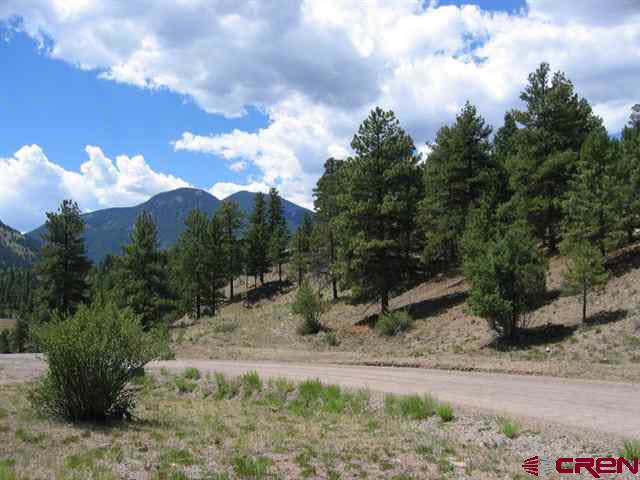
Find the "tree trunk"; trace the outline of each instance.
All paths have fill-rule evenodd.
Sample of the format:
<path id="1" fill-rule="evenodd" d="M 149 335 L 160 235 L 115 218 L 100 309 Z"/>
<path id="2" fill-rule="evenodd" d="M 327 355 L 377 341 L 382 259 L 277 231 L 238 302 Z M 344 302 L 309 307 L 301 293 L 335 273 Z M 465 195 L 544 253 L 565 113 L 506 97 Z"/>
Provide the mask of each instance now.
<path id="1" fill-rule="evenodd" d="M 334 275 L 332 275 L 332 287 L 333 299 L 334 301 L 338 299 L 337 285 L 337 281 Z"/>
<path id="2" fill-rule="evenodd" d="M 198 294 L 196 297 L 196 319 L 198 320 L 200 319 L 201 309 L 200 301 L 200 297 Z"/>
<path id="3" fill-rule="evenodd" d="M 262 272 L 260 272 L 260 281 L 261 285 L 264 285 L 264 273 Z"/>
<path id="4" fill-rule="evenodd" d="M 582 318 L 583 324 L 586 320 L 587 308 L 587 287 L 586 282 L 583 286 L 583 303 L 582 314 Z"/>
<path id="5" fill-rule="evenodd" d="M 278 263 L 278 270 L 279 278 L 279 282 L 282 283 L 282 263 Z"/>
<path id="6" fill-rule="evenodd" d="M 388 313 L 389 309 L 389 293 L 387 289 L 385 288 L 381 295 L 381 315 L 384 315 Z"/>
<path id="7" fill-rule="evenodd" d="M 229 283 L 230 289 L 230 300 L 233 301 L 234 295 L 234 280 L 232 276 Z"/>

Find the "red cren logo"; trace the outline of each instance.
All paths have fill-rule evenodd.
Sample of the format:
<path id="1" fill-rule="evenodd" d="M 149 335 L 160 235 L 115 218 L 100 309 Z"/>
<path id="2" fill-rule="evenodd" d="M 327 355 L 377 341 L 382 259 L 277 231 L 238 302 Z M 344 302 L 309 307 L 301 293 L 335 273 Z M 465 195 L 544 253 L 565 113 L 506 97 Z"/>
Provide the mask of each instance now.
<path id="1" fill-rule="evenodd" d="M 526 473 L 528 473 L 534 476 L 539 476 L 539 456 L 535 456 L 525 460 L 522 465 L 522 467 Z"/>

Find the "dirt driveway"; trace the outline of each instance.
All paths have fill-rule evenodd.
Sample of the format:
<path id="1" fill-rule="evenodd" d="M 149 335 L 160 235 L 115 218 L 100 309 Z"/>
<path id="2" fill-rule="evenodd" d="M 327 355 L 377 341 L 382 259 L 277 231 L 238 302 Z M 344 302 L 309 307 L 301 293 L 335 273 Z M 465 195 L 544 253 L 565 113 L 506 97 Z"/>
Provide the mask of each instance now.
<path id="1" fill-rule="evenodd" d="M 256 371 L 263 377 L 285 377 L 295 380 L 317 378 L 324 382 L 355 388 L 368 388 L 375 392 L 398 393 L 431 393 L 440 400 L 447 401 L 460 406 L 492 413 L 498 413 L 540 421 L 562 424 L 571 427 L 584 428 L 625 437 L 640 438 L 640 385 L 634 384 L 501 374 L 456 372 L 411 368 L 348 366 L 236 361 L 194 360 L 175 360 L 152 363 L 151 369 L 165 368 L 178 373 L 188 367 L 195 367 L 203 372 L 221 372 L 231 375 L 238 375 L 248 371 Z M 34 355 L 0 355 L 0 384 L 32 378 L 44 369 L 45 364 Z"/>

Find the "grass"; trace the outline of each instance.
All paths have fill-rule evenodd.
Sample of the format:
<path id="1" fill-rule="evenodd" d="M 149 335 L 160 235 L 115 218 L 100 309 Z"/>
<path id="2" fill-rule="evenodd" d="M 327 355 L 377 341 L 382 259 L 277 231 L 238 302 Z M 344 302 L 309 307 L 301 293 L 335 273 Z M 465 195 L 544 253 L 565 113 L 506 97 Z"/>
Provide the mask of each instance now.
<path id="1" fill-rule="evenodd" d="M 432 416 L 436 413 L 437 402 L 431 397 L 427 395 L 421 396 L 417 395 L 403 396 L 389 394 L 384 397 L 384 408 L 386 413 L 390 415 L 403 417 L 414 420 L 421 420 L 426 419 Z"/>
<path id="2" fill-rule="evenodd" d="M 234 471 L 239 478 L 246 479 L 262 479 L 270 476 L 270 470 L 272 463 L 271 459 L 264 457 L 256 457 L 256 458 L 245 455 L 240 455 L 233 458 L 232 462 Z"/>
<path id="3" fill-rule="evenodd" d="M 441 404 L 436 407 L 436 413 L 443 422 L 450 422 L 454 420 L 455 416 L 454 411 L 452 406 L 448 404 Z"/>
<path id="4" fill-rule="evenodd" d="M 376 323 L 376 329 L 380 335 L 387 336 L 394 336 L 399 334 L 408 330 L 413 326 L 414 322 L 413 318 L 405 311 L 399 311 L 395 312 L 390 312 L 382 316 Z"/>
<path id="5" fill-rule="evenodd" d="M 240 378 L 240 382 L 243 390 L 244 398 L 250 398 L 255 394 L 260 392 L 263 388 L 263 384 L 257 372 L 253 371 L 243 374 Z"/>
<path id="6" fill-rule="evenodd" d="M 510 439 L 516 439 L 520 434 L 522 429 L 519 423 L 515 420 L 509 418 L 503 417 L 498 417 L 497 421 L 501 433 Z"/>
<path id="7" fill-rule="evenodd" d="M 640 458 L 640 440 L 629 440 L 624 442 L 623 450 L 620 452 L 620 456 L 630 460 L 637 458 Z"/>
<path id="8" fill-rule="evenodd" d="M 186 379 L 193 380 L 199 380 L 201 377 L 200 371 L 196 368 L 190 367 L 185 369 L 183 373 L 183 377 Z"/>

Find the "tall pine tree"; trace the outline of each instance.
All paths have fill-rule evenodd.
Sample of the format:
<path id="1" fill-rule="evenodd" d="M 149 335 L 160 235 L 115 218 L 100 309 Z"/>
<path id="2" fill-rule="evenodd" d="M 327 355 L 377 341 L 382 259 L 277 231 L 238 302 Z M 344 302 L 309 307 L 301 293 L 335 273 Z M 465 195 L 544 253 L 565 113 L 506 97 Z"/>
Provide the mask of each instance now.
<path id="1" fill-rule="evenodd" d="M 39 306 L 49 312 L 57 311 L 64 315 L 69 315 L 75 312 L 79 304 L 86 300 L 88 287 L 86 277 L 91 265 L 87 258 L 83 236 L 85 226 L 77 203 L 70 200 L 63 200 L 57 212 L 48 212 L 43 237 L 44 244 L 42 248 L 40 260 L 36 267 L 40 287 L 38 296 Z M 46 320 L 49 316 L 45 314 L 42 319 Z"/>
<path id="2" fill-rule="evenodd" d="M 311 256 L 311 243 L 313 228 L 313 223 L 311 217 L 305 213 L 302 223 L 294 233 L 291 240 L 291 265 L 293 269 L 297 274 L 298 286 L 302 285 L 305 276 L 308 272 L 310 268 Z"/>
<path id="3" fill-rule="evenodd" d="M 622 138 L 617 152 L 618 162 L 618 177 L 620 181 L 621 209 L 620 214 L 621 228 L 626 234 L 628 243 L 633 241 L 635 229 L 640 228 L 640 105 L 634 105 L 628 125 L 623 129 Z"/>
<path id="4" fill-rule="evenodd" d="M 120 261 L 121 269 L 121 287 L 124 305 L 132 309 L 136 314 L 140 315 L 144 327 L 148 328 L 159 324 L 167 307 L 168 289 L 168 280 L 164 261 L 157 237 L 157 227 L 149 211 L 143 211 L 138 217 L 130 237 L 130 243 L 125 247 Z"/>
<path id="5" fill-rule="evenodd" d="M 516 122 L 521 125 L 516 138 L 516 153 L 509 158 L 507 164 L 510 175 L 510 185 L 514 192 L 512 203 L 528 220 L 550 251 L 555 251 L 559 242 L 562 217 L 562 199 L 575 169 L 581 147 L 590 132 L 600 125 L 600 120 L 594 116 L 588 102 L 576 94 L 572 83 L 560 71 L 552 75 L 549 64 L 543 62 L 537 70 L 529 75 L 529 82 L 520 96 L 526 106 L 526 110 L 514 112 Z"/>
<path id="6" fill-rule="evenodd" d="M 254 276 L 255 279 L 260 278 L 261 283 L 264 283 L 264 275 L 268 269 L 269 261 L 268 262 L 269 244 L 267 214 L 264 196 L 261 192 L 257 192 L 255 199 L 254 208 L 251 217 L 247 237 L 247 257 L 246 262 L 248 274 Z"/>
<path id="7" fill-rule="evenodd" d="M 341 249 L 346 280 L 357 293 L 379 300 L 382 313 L 388 312 L 390 292 L 407 278 L 415 263 L 411 255 L 417 244 L 411 240 L 415 228 L 416 206 L 422 195 L 422 186 L 415 149 L 412 139 L 400 126 L 399 122 L 392 111 L 385 111 L 377 106 L 360 126 L 351 144 L 356 156 L 346 162 L 343 194 L 339 195 L 340 227 L 344 234 Z"/>
<path id="8" fill-rule="evenodd" d="M 181 298 L 185 307 L 194 313 L 196 318 L 200 318 L 205 301 L 210 297 L 210 280 L 207 263 L 205 259 L 207 255 L 208 220 L 205 214 L 196 208 L 190 212 L 185 221 L 185 229 L 179 238 L 177 246 L 178 268 L 180 279 Z"/>
<path id="9" fill-rule="evenodd" d="M 279 281 L 282 282 L 282 266 L 287 260 L 287 248 L 289 241 L 289 234 L 284 215 L 284 209 L 281 198 L 277 189 L 271 188 L 269 194 L 268 212 L 267 217 L 268 222 L 269 258 L 271 264 L 278 267 L 278 271 Z"/>
<path id="10" fill-rule="evenodd" d="M 223 254 L 226 261 L 225 271 L 227 275 L 230 293 L 230 299 L 233 300 L 234 296 L 234 278 L 242 273 L 242 247 L 240 239 L 244 226 L 244 215 L 237 202 L 230 200 L 224 200 L 215 214 L 219 219 L 223 233 L 223 244 L 224 250 Z"/>

